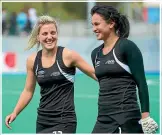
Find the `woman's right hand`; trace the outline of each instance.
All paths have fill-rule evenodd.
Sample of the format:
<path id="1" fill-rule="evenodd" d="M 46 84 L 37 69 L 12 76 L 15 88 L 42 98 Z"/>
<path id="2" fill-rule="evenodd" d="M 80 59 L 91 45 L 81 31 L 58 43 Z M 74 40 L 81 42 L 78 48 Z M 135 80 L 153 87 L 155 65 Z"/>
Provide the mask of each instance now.
<path id="1" fill-rule="evenodd" d="M 17 117 L 16 113 L 11 113 L 10 115 L 6 116 L 5 123 L 8 128 L 11 129 L 10 125 L 9 124 L 13 122 L 16 118 Z"/>

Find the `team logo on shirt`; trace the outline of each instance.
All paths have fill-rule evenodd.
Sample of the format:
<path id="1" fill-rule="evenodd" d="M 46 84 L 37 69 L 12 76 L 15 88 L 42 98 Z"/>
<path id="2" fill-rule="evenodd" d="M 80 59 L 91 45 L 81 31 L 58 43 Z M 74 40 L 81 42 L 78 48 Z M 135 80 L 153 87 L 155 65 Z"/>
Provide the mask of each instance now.
<path id="1" fill-rule="evenodd" d="M 36 76 L 40 77 L 44 77 L 45 71 L 41 70 L 39 72 L 38 70 L 38 75 Z"/>
<path id="2" fill-rule="evenodd" d="M 115 62 L 115 60 L 109 60 L 104 63 L 106 64 L 114 64 Z"/>
<path id="3" fill-rule="evenodd" d="M 38 75 L 42 75 L 46 72 L 42 70 L 41 70 L 39 72 L 38 70 Z"/>
<path id="4" fill-rule="evenodd" d="M 49 76 L 59 76 L 60 74 L 60 72 L 54 72 Z"/>
<path id="5" fill-rule="evenodd" d="M 100 61 L 97 61 L 95 64 L 95 68 L 99 66 L 100 66 Z"/>

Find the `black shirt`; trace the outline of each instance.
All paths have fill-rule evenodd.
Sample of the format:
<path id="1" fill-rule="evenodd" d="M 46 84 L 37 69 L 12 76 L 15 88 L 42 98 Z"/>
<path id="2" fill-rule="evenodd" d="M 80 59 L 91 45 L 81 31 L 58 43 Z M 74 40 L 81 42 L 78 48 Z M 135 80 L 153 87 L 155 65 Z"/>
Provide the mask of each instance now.
<path id="1" fill-rule="evenodd" d="M 93 64 L 95 68 L 95 73 L 99 81 L 100 90 L 99 88 L 98 111 L 99 115 L 107 115 L 130 111 L 139 110 L 139 106 L 137 101 L 136 86 L 138 87 L 139 99 L 140 99 L 141 107 L 141 111 L 144 112 L 149 112 L 149 102 L 148 89 L 144 72 L 143 60 L 142 55 L 138 47 L 131 41 L 127 39 L 121 38 L 119 38 L 116 43 L 112 50 L 107 54 L 103 56 L 102 50 L 104 46 L 104 44 L 98 47 L 93 50 L 91 56 Z"/>
<path id="2" fill-rule="evenodd" d="M 74 67 L 70 68 L 66 67 L 64 64 L 62 57 L 63 53 L 62 53 L 64 48 L 60 46 L 58 46 L 55 63 L 50 67 L 48 68 L 43 68 L 41 59 L 42 57 L 42 50 L 40 50 L 37 54 L 34 65 L 34 70 L 36 77 L 38 83 L 41 89 L 40 91 L 41 97 L 39 106 L 38 111 L 38 116 L 37 121 L 38 123 L 42 123 L 48 125 L 53 125 L 53 123 L 60 122 L 76 122 L 76 118 L 74 102 L 74 77 L 76 70 Z"/>

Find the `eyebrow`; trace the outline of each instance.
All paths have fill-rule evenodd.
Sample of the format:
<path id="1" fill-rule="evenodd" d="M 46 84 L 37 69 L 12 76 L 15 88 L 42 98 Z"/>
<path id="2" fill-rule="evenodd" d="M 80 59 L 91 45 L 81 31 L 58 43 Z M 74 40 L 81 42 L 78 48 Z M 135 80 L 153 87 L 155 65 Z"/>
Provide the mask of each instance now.
<path id="1" fill-rule="evenodd" d="M 57 32 L 57 30 L 52 30 L 49 32 Z M 43 32 L 47 32 L 45 29 Z"/>

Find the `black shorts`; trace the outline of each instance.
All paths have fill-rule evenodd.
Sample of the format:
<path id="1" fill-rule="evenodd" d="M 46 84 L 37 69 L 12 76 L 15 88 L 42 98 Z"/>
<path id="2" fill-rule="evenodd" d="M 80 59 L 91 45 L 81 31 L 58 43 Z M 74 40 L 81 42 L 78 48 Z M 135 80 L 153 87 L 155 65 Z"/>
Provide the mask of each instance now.
<path id="1" fill-rule="evenodd" d="M 37 134 L 41 133 L 39 134 L 43 133 L 47 133 L 54 134 L 52 133 L 56 134 L 69 133 L 76 133 L 76 129 L 77 123 L 73 122 L 75 123 L 68 122 L 70 123 L 56 123 L 52 126 L 53 125 L 48 126 L 50 125 L 46 125 L 38 123 L 37 123 L 36 128 L 36 132 Z"/>
<path id="2" fill-rule="evenodd" d="M 143 133 L 142 126 L 139 121 L 140 121 L 141 117 L 140 112 L 138 111 L 131 111 L 133 112 L 128 112 L 117 114 L 106 116 L 99 117 L 101 116 L 99 116 L 92 132 L 93 133 L 138 133 L 136 134 L 140 133 Z"/>

